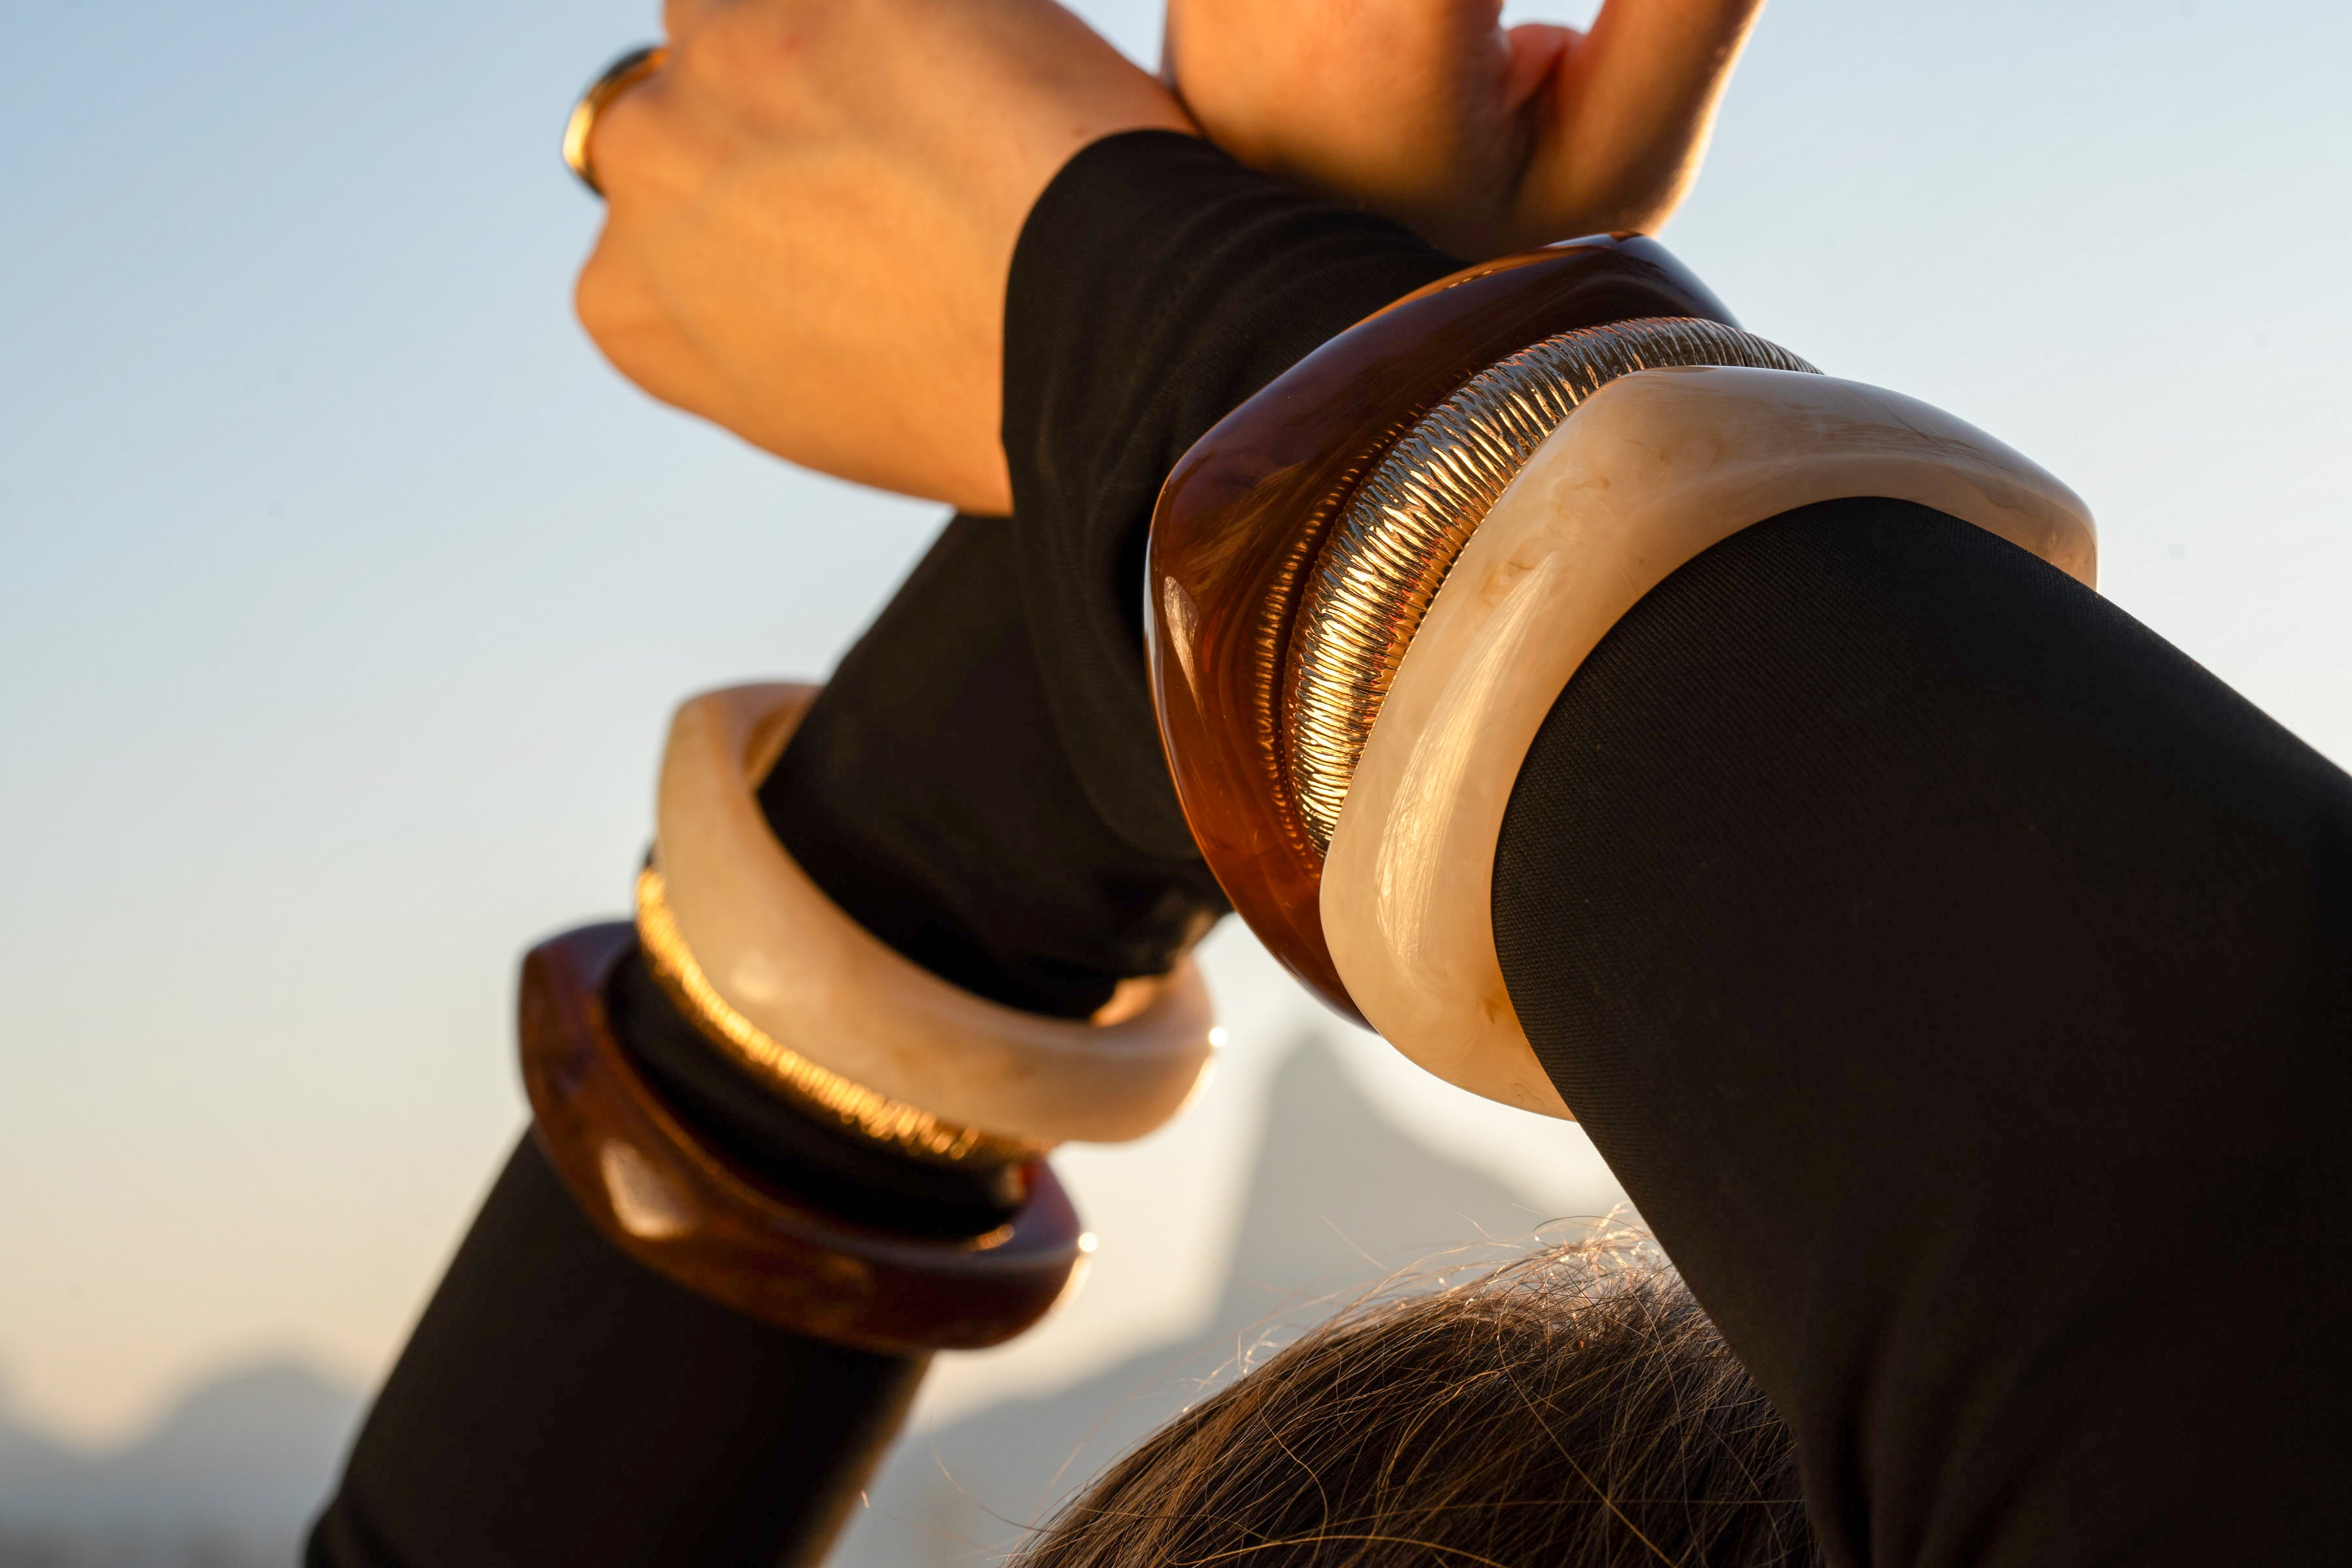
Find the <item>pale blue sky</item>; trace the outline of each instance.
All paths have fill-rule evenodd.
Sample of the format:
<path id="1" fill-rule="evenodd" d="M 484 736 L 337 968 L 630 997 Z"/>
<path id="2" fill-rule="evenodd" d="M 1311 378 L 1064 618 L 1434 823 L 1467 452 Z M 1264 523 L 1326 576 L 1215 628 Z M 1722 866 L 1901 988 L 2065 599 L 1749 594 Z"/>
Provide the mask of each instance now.
<path id="1" fill-rule="evenodd" d="M 27 10 L 0 59 L 0 853 L 18 880 L 0 921 L 0 1370 L 39 1414 L 86 1436 L 122 1430 L 179 1378 L 221 1357 L 288 1343 L 362 1375 L 394 1345 L 520 1115 L 505 1037 L 513 958 L 536 933 L 623 906 L 666 709 L 692 689 L 757 673 L 821 671 L 935 526 L 935 510 L 801 475 L 645 402 L 601 365 L 569 318 L 568 280 L 597 218 L 552 153 L 568 100 L 604 59 L 652 30 L 640 0 L 346 7 L 127 3 Z M 1667 239 L 1748 321 L 1829 370 L 1937 401 L 2029 453 L 2084 493 L 2102 521 L 2107 592 L 2337 758 L 2352 758 L 2352 401 L 2341 367 L 2352 355 L 2352 122 L 2341 74 L 2352 25 L 2342 7 L 1775 0 L 1728 102 L 1707 176 Z M 1105 1247 L 1101 1301 L 1003 1375 L 1054 1377 L 1192 1310 L 1182 1271 L 1218 1227 L 1219 1175 L 1180 1214 L 1166 1174 L 1234 1149 L 1266 1044 L 1300 1015 L 1240 942 L 1223 942 L 1235 1068 L 1191 1125 L 1138 1153 L 1077 1159 Z M 1574 1133 L 1515 1133 L 1387 1071 L 1384 1092 L 1505 1166 L 1576 1146 Z M 1133 50 L 1151 52 L 1157 10 L 1109 0 L 1087 9 Z M 1188 1237 L 1147 1267 L 1123 1240 Z"/>

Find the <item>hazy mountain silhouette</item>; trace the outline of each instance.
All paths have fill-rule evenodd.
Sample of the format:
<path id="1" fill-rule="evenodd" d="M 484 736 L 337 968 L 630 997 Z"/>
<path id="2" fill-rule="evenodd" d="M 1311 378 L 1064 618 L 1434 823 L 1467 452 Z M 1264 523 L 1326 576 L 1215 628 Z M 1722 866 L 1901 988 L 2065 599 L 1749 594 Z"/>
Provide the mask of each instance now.
<path id="1" fill-rule="evenodd" d="M 1244 1363 L 1402 1269 L 1499 1259 L 1507 1244 L 1524 1244 L 1546 1218 L 1492 1179 L 1440 1157 L 1382 1120 L 1356 1089 L 1325 1044 L 1311 1037 L 1294 1049 L 1276 1078 L 1227 1284 L 1209 1326 L 1192 1341 L 1149 1352 L 1051 1397 L 1003 1402 L 903 1446 L 886 1466 L 833 1558 L 834 1568 L 957 1568 L 992 1562 L 1019 1539 L 1022 1523 L 1040 1520 L 1104 1465 Z"/>
<path id="2" fill-rule="evenodd" d="M 60 1447 L 16 1418 L 0 1394 L 0 1568 L 241 1568 L 290 1564 L 306 1521 L 326 1495 L 363 1405 L 361 1394 L 299 1364 L 273 1363 L 225 1371 L 193 1387 L 147 1435 L 125 1449 L 89 1456 Z"/>
<path id="3" fill-rule="evenodd" d="M 1324 1043 L 1309 1037 L 1292 1051 L 1275 1080 L 1225 1287 L 1208 1327 L 1189 1341 L 1155 1349 L 1054 1396 L 997 1404 L 928 1437 L 910 1438 L 886 1468 L 835 1558 L 835 1568 L 933 1568 L 990 1562 L 1018 1538 L 1019 1529 L 1263 1346 L 1321 1319 L 1370 1285 L 1419 1264 L 1482 1260 L 1527 1239 L 1544 1218 L 1495 1181 L 1439 1157 L 1381 1119 L 1357 1091 Z M 281 1362 L 222 1372 L 192 1389 L 146 1436 L 114 1453 L 85 1456 L 57 1444 L 15 1415 L 0 1388 L 0 1568 L 286 1568 L 298 1560 L 300 1533 L 326 1496 L 362 1411 L 363 1395 L 300 1366 Z"/>

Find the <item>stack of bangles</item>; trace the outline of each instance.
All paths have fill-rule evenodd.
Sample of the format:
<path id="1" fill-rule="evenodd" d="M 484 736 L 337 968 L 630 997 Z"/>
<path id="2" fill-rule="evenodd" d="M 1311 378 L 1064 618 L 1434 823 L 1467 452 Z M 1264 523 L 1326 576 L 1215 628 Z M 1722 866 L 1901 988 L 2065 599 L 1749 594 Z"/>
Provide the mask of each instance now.
<path id="1" fill-rule="evenodd" d="M 1716 299 L 1654 241 L 1609 236 L 1470 268 L 1405 299 L 1329 342 L 1221 422 L 1177 466 L 1154 516 L 1149 555 L 1149 664 L 1168 758 L 1193 837 L 1239 913 L 1302 981 L 1435 1075 L 1488 1099 L 1559 1118 L 1570 1112 L 1533 1053 L 1503 984 L 1490 910 L 1496 847 L 1513 786 L 1539 727 L 1586 655 L 1641 595 L 1716 542 L 1791 509 L 1849 497 L 1891 497 L 1967 521 L 2093 584 L 2095 532 L 2081 500 L 2030 460 L 1947 414 L 1894 393 L 1831 377 L 1738 326 Z M 708 693 L 677 710 L 661 772 L 656 850 L 639 882 L 636 928 L 592 928 L 538 949 L 525 970 L 523 1058 L 540 1138 L 573 1197 L 621 1249 L 691 1289 L 770 1322 L 844 1343 L 901 1352 L 994 1344 L 1034 1322 L 1064 1290 L 1087 1242 L 1043 1157 L 1058 1142 L 1135 1139 L 1182 1106 L 1222 1041 L 1193 963 L 1128 984 L 1090 1021 L 1031 1016 L 969 994 L 896 953 L 829 901 L 775 841 L 751 793 L 788 742 L 814 689 L 766 684 Z M 978 1237 L 913 1238 L 852 1225 L 761 1184 L 703 1145 L 660 1101 L 613 1041 L 600 997 L 634 941 L 676 1005 L 735 1063 L 784 1100 L 911 1160 L 1014 1172 L 1024 1196 L 1011 1220 Z"/>
<path id="2" fill-rule="evenodd" d="M 900 956 L 832 903 L 776 841 L 753 796 L 816 692 L 814 687 L 770 683 L 713 691 L 688 700 L 675 714 L 661 770 L 655 854 L 638 879 L 636 927 L 594 927 L 542 945 L 525 964 L 521 1036 L 524 1076 L 541 1142 L 572 1196 L 614 1245 L 659 1273 L 747 1315 L 817 1338 L 892 1353 L 986 1347 L 1026 1330 L 1064 1293 L 1090 1242 L 1043 1156 L 1059 1142 L 1132 1140 L 1165 1122 L 1192 1093 L 1223 1039 L 1195 964 L 1186 957 L 1166 976 L 1126 984 L 1090 1021 L 1032 1015 L 968 994 Z M 913 1161 L 1011 1175 L 1018 1205 L 1010 1220 L 975 1236 L 901 1236 L 834 1216 L 732 1165 L 667 1109 L 614 1041 L 601 1000 L 612 972 L 634 942 L 677 1008 L 754 1081 L 812 1117 Z"/>

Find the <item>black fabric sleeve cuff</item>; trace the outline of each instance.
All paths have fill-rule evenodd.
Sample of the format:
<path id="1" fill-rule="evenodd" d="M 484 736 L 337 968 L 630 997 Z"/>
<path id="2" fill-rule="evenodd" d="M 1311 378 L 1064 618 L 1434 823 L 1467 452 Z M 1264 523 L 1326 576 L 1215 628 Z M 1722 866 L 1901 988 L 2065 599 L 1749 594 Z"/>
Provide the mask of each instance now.
<path id="1" fill-rule="evenodd" d="M 1011 468 L 1021 584 L 1049 707 L 1094 813 L 1125 843 L 1157 856 L 1192 855 L 1150 705 L 1140 645 L 1144 546 L 1151 510 L 1162 482 L 1181 455 L 1225 414 L 1340 330 L 1462 265 L 1391 222 L 1299 193 L 1247 169 L 1204 142 L 1170 132 L 1133 132 L 1082 150 L 1046 188 L 1030 215 L 1014 253 L 1007 295 L 1003 440 Z"/>

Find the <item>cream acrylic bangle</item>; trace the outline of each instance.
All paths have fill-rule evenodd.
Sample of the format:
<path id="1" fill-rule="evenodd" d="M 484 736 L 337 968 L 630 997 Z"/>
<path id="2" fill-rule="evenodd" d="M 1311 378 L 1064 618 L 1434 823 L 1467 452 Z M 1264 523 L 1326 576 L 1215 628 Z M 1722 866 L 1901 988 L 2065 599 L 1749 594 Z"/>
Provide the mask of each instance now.
<path id="1" fill-rule="evenodd" d="M 1340 976 L 1369 1022 L 1403 1054 L 1440 1078 L 1490 1099 L 1557 1117 L 1570 1114 L 1528 1046 L 1506 990 L 1491 929 L 1492 864 L 1508 796 L 1538 727 L 1578 666 L 1617 619 L 1667 574 L 1731 533 L 1799 506 L 1849 496 L 1913 500 L 1984 528 L 2095 586 L 2096 538 L 2086 507 L 2068 488 L 2015 451 L 1948 415 L 1906 396 L 1834 378 L 1764 369 L 1658 368 L 1624 376 L 1596 392 L 1546 440 L 1482 521 L 1448 574 L 1404 655 L 1345 795 L 1322 876 L 1319 917 Z"/>
<path id="2" fill-rule="evenodd" d="M 672 920 L 710 987 L 740 1018 L 792 1053 L 880 1097 L 994 1137 L 1044 1145 L 1067 1141 L 1121 1142 L 1144 1135 L 1175 1115 L 1204 1076 L 1223 1037 L 1194 963 L 1187 956 L 1167 976 L 1128 984 L 1094 1021 L 1055 1019 L 997 1005 L 945 982 L 887 947 L 831 902 L 783 849 L 760 812 L 752 787 L 782 752 L 816 688 L 765 683 L 713 691 L 690 700 L 676 711 L 661 767 L 654 861 Z"/>
<path id="3" fill-rule="evenodd" d="M 761 1030 L 717 993 L 678 930 L 660 873 L 649 865 L 639 873 L 635 928 L 646 966 L 677 1008 L 730 1057 L 782 1097 L 918 1161 L 1003 1166 L 1029 1162 L 1048 1152 L 1050 1145 L 1002 1138 L 945 1121 L 920 1108 L 890 1100 L 818 1065 Z"/>

